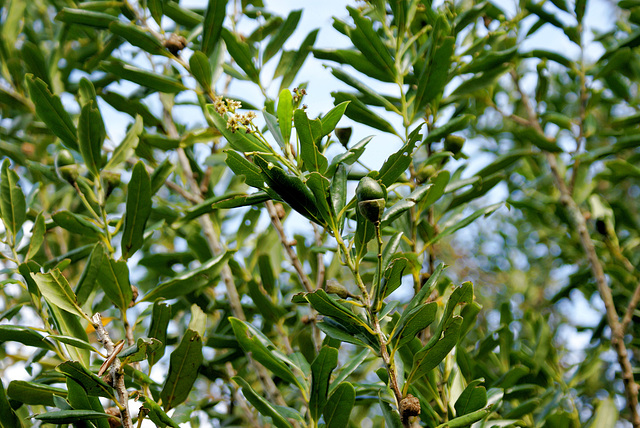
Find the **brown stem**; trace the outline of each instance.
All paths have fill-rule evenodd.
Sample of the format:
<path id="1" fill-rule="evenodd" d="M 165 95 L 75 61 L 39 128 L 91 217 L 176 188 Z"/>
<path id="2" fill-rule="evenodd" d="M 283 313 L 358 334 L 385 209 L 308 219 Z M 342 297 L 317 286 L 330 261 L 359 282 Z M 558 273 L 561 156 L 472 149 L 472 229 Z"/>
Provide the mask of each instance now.
<path id="1" fill-rule="evenodd" d="M 640 303 L 640 284 L 638 284 L 635 289 L 631 299 L 630 300 L 622 320 L 621 323 L 621 329 L 623 334 L 627 329 L 633 317 L 634 312 Z"/>
<path id="2" fill-rule="evenodd" d="M 119 359 L 115 358 L 109 369 L 109 371 L 117 396 L 121 418 L 121 422 L 124 428 L 133 428 L 133 424 L 128 405 L 128 392 L 125 385 L 124 376 Z M 96 332 L 98 339 L 103 345 L 107 351 L 109 357 L 114 354 L 115 346 L 102 322 L 100 313 L 95 313 L 92 318 L 94 328 Z"/>
<path id="3" fill-rule="evenodd" d="M 318 252 L 317 257 L 317 266 L 316 287 L 317 289 L 324 288 L 325 278 L 325 272 L 324 255 L 322 252 Z M 323 243 L 322 238 L 322 233 L 320 228 L 315 224 L 311 224 L 313 225 L 315 240 L 316 245 L 320 247 Z"/>
<path id="4" fill-rule="evenodd" d="M 266 201 L 265 205 L 269 214 L 272 223 L 277 232 L 281 242 L 299 278 L 307 292 L 313 292 L 315 289 L 313 285 L 304 271 L 302 264 L 299 259 L 290 242 L 287 238 L 284 229 L 277 212 L 275 206 L 272 201 Z"/>
<path id="5" fill-rule="evenodd" d="M 640 428 L 640 414 L 638 410 L 638 386 L 635 382 L 633 375 L 633 369 L 629 360 L 628 352 L 624 343 L 624 331 L 620 322 L 611 291 L 606 279 L 602 265 L 598 257 L 592 240 L 589 234 L 584 216 L 573 198 L 559 169 L 556 158 L 552 153 L 546 153 L 546 158 L 551 170 L 553 178 L 560 193 L 560 200 L 569 213 L 589 262 L 592 273 L 595 279 L 599 294 L 605 305 L 606 315 L 611 332 L 611 343 L 617 355 L 618 362 L 622 371 L 622 379 L 624 384 L 628 407 L 630 411 L 630 420 L 634 428 Z M 529 116 L 530 125 L 539 132 L 543 133 L 536 114 L 530 102 L 528 97 L 520 87 L 517 75 L 513 69 L 511 72 L 514 82 Z"/>

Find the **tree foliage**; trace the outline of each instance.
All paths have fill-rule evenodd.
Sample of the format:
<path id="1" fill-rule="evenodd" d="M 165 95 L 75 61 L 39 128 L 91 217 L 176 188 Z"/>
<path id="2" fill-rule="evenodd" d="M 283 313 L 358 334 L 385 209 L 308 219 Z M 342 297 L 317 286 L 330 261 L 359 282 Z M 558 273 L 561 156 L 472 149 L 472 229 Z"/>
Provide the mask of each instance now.
<path id="1" fill-rule="evenodd" d="M 543 427 L 614 426 L 619 419 L 640 427 L 637 398 L 639 272 L 638 159 L 638 8 L 635 2 L 619 2 L 615 28 L 598 34 L 585 22 L 586 1 L 519 2 L 515 11 L 493 2 L 368 1 L 334 11 L 333 31 L 350 46 L 336 50 L 316 47 L 318 31 L 299 26 L 304 8 L 279 17 L 258 0 L 209 0 L 202 10 L 172 0 L 72 2 L 0 1 L 0 151 L 4 158 L 0 172 L 3 271 L 0 340 L 3 380 L 0 384 L 0 426 L 16 427 L 43 424 L 105 427 L 146 423 L 162 427 L 205 424 L 290 427 L 407 426 L 449 427 L 536 426 Z M 301 70 L 306 61 L 321 61 L 338 81 L 327 83 L 335 105 L 315 118 L 304 103 L 315 103 Z M 597 307 L 598 322 L 583 326 L 565 308 L 581 296 Z M 537 33 L 556 33 L 578 55 L 528 47 Z M 366 158 L 388 140 L 399 147 L 371 170 Z M 567 349 L 580 330 L 588 333 L 590 343 L 577 350 Z M 233 90 L 238 81 L 261 95 L 250 100 Z M 306 31 L 293 49 L 292 34 Z"/>

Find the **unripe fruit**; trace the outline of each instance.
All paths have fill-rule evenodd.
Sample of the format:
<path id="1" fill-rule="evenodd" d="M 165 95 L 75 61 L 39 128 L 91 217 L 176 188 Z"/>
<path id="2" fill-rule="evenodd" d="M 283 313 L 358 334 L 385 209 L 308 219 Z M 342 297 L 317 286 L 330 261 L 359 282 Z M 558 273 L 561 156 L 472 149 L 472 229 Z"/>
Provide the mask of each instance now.
<path id="1" fill-rule="evenodd" d="M 436 168 L 432 165 L 426 165 L 422 167 L 421 167 L 418 172 L 417 171 L 416 177 L 419 183 L 423 183 L 425 182 L 436 173 Z"/>
<path id="2" fill-rule="evenodd" d="M 386 202 L 386 194 L 383 188 L 377 181 L 370 177 L 365 177 L 360 180 L 356 190 L 356 195 L 358 203 L 358 209 L 362 216 L 372 223 L 376 223 L 380 221 Z"/>
<path id="3" fill-rule="evenodd" d="M 120 185 L 120 178 L 121 180 L 120 174 L 114 172 L 108 171 L 102 171 L 101 176 L 104 185 L 105 191 L 105 197 L 108 197 L 113 191 L 116 188 Z"/>
<path id="4" fill-rule="evenodd" d="M 454 155 L 458 155 L 462 149 L 466 138 L 460 136 L 454 135 L 449 135 L 445 138 L 444 145 L 444 150 L 452 152 Z"/>

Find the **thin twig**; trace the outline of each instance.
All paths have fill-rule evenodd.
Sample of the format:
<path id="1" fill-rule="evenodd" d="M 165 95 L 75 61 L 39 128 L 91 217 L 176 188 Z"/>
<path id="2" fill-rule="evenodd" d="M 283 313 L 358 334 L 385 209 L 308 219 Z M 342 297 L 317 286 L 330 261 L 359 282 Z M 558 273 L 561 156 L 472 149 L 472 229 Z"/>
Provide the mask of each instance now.
<path id="1" fill-rule="evenodd" d="M 636 287 L 627 307 L 625 313 L 621 322 L 621 329 L 623 334 L 625 333 L 633 317 L 634 312 L 640 303 L 640 283 Z"/>
<path id="2" fill-rule="evenodd" d="M 114 358 L 109 370 L 114 387 L 115 387 L 121 416 L 121 422 L 124 428 L 133 428 L 133 424 L 128 405 L 128 392 L 125 385 L 124 374 L 121 368 L 120 359 Z M 108 358 L 112 356 L 116 351 L 115 346 L 107 331 L 102 323 L 102 318 L 100 313 L 95 313 L 92 318 L 93 326 L 96 332 L 98 339 L 106 349 L 108 354 Z"/>
<path id="3" fill-rule="evenodd" d="M 296 252 L 293 250 L 293 246 L 287 238 L 284 229 L 277 212 L 275 206 L 272 201 L 267 201 L 265 204 L 272 223 L 277 232 L 281 242 L 293 266 L 297 273 L 300 280 L 307 291 L 312 293 L 315 289 L 313 285 L 307 276 L 298 257 Z"/>

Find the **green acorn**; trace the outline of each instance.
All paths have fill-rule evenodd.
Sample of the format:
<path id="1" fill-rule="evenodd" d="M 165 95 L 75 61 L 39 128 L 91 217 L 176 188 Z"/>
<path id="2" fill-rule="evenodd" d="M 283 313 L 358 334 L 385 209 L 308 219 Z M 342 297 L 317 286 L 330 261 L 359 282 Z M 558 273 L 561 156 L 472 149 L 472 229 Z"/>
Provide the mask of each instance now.
<path id="1" fill-rule="evenodd" d="M 76 181 L 79 175 L 78 168 L 75 162 L 73 155 L 68 150 L 64 149 L 59 151 L 56 155 L 55 160 L 55 169 L 57 174 L 59 178 L 72 184 Z"/>
<path id="2" fill-rule="evenodd" d="M 120 174 L 115 172 L 107 171 L 102 171 L 101 176 L 104 185 L 105 191 L 105 198 L 108 198 L 115 188 L 117 188 L 120 184 Z"/>
<path id="3" fill-rule="evenodd" d="M 379 222 L 382 216 L 386 202 L 386 193 L 382 187 L 377 181 L 370 177 L 365 177 L 360 180 L 356 190 L 356 195 L 358 203 L 358 207 L 360 214 L 369 221 L 373 223 Z"/>

